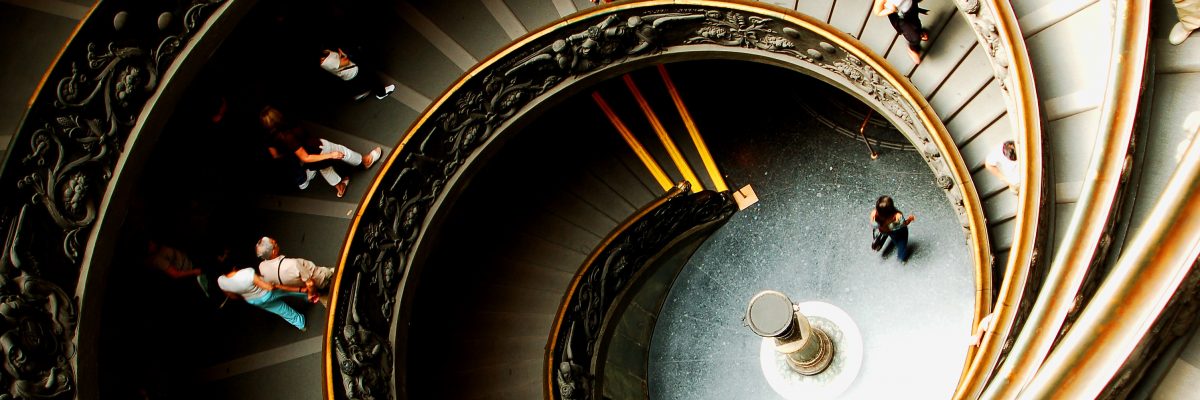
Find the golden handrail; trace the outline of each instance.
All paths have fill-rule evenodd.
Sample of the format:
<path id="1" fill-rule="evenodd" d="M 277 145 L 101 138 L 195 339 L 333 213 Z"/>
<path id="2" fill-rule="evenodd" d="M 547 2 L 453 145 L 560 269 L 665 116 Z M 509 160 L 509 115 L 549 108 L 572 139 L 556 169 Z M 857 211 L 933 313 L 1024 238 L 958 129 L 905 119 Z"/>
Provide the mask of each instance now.
<path id="1" fill-rule="evenodd" d="M 873 109 L 869 109 L 863 122 L 860 127 L 859 133 L 867 148 L 868 149 L 870 158 L 873 160 L 877 159 L 879 157 L 879 153 L 874 150 L 865 134 L 865 129 L 869 122 L 872 115 Z"/>
<path id="2" fill-rule="evenodd" d="M 1071 329 L 1045 361 L 1022 393 L 1021 398 L 1095 398 L 1108 384 L 1141 342 L 1190 271 L 1200 251 L 1200 143 L 1194 135 L 1186 153 L 1151 212 L 1107 277 Z"/>
<path id="3" fill-rule="evenodd" d="M 1086 178 L 1070 224 L 1066 232 L 1061 252 L 1056 255 L 1034 306 L 1010 353 L 983 397 L 999 399 L 1013 398 L 1033 377 L 1051 349 L 1093 262 L 1104 256 L 1101 238 L 1111 225 L 1111 217 L 1120 194 L 1122 174 L 1128 158 L 1147 54 L 1149 23 L 1149 4 L 1145 2 L 1117 2 L 1107 84 L 1098 126 L 1097 141 Z"/>
<path id="4" fill-rule="evenodd" d="M 1017 308 L 1023 300 L 1034 257 L 1035 245 L 1038 240 L 1038 222 L 1041 216 L 1040 202 L 1043 196 L 1042 177 L 1043 173 L 1042 134 L 1040 113 L 1030 60 L 1015 16 L 1010 4 L 996 0 L 981 0 L 993 13 L 1000 45 L 996 55 L 1009 60 L 1009 75 L 1005 81 L 1011 95 L 1009 111 L 1016 135 L 1016 143 L 1021 159 L 1022 188 L 1018 196 L 1015 224 L 1014 240 L 1010 250 L 1004 278 L 994 312 L 994 328 L 985 334 L 979 348 L 968 356 L 969 364 L 954 395 L 954 399 L 973 399 L 980 394 L 1001 354 L 1004 342 L 1009 335 L 1017 315 Z M 977 314 L 973 326 L 987 313 L 977 307 Z"/>

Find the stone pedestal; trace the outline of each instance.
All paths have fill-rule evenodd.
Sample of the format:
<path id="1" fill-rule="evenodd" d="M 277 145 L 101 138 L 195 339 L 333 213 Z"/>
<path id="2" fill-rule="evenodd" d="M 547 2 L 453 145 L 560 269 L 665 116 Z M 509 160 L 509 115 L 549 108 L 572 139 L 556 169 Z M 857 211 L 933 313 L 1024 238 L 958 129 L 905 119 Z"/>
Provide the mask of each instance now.
<path id="1" fill-rule="evenodd" d="M 748 326 L 759 336 L 774 339 L 777 351 L 786 355 L 788 364 L 799 373 L 805 375 L 814 375 L 820 373 L 827 368 L 833 358 L 834 346 L 828 335 L 819 328 L 814 328 L 806 317 L 787 296 L 780 292 L 769 290 L 758 293 L 752 298 L 748 307 L 745 319 Z"/>
<path id="2" fill-rule="evenodd" d="M 764 291 L 753 297 L 745 317 L 745 323 L 757 334 L 763 337 L 759 357 L 764 376 L 773 390 L 786 399 L 835 399 L 845 392 L 855 380 L 862 366 L 863 350 L 862 336 L 853 320 L 840 308 L 824 302 L 807 302 L 794 305 L 788 297 L 777 291 Z"/>

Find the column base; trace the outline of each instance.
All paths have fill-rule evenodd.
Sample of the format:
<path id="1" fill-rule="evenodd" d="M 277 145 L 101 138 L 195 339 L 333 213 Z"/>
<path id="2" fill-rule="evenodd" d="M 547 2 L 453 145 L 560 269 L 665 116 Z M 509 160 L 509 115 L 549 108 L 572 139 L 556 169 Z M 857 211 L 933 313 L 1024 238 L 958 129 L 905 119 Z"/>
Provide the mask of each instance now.
<path id="1" fill-rule="evenodd" d="M 864 348 L 861 333 L 849 315 L 834 305 L 822 302 L 805 302 L 799 304 L 800 309 L 808 318 L 815 331 L 820 331 L 830 342 L 831 353 L 829 362 L 814 375 L 805 375 L 794 369 L 789 358 L 776 350 L 775 340 L 771 338 L 764 338 L 760 347 L 760 363 L 764 376 L 773 390 L 785 399 L 835 399 L 848 390 L 856 378 L 862 366 Z"/>

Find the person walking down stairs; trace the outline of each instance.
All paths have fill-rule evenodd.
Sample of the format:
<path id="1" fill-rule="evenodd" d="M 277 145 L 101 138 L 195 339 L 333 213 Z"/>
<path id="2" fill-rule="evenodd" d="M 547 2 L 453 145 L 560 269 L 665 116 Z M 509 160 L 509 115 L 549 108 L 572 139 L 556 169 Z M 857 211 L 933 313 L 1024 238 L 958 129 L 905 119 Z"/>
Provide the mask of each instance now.
<path id="1" fill-rule="evenodd" d="M 395 90 L 396 86 L 392 84 L 385 85 L 373 72 L 362 72 L 360 66 L 354 62 L 350 58 L 341 48 L 334 50 L 324 49 L 320 64 L 321 68 L 350 84 L 354 92 L 353 99 L 360 100 L 372 94 L 378 99 L 384 99 Z"/>
<path id="2" fill-rule="evenodd" d="M 921 60 L 922 42 L 930 40 L 928 31 L 924 29 L 918 15 L 927 11 L 916 6 L 919 0 L 874 0 L 873 13 L 879 16 L 886 16 L 893 27 L 906 40 L 908 53 L 914 64 L 920 64 Z"/>
<path id="3" fill-rule="evenodd" d="M 268 282 L 272 284 L 311 288 L 314 293 L 326 295 L 333 279 L 334 269 L 329 267 L 319 266 L 313 262 L 302 258 L 288 257 L 282 254 L 280 246 L 274 238 L 268 237 L 262 237 L 256 246 L 256 255 L 262 260 L 258 267 L 259 274 Z"/>
<path id="4" fill-rule="evenodd" d="M 306 178 L 299 186 L 301 190 L 306 189 L 313 178 L 319 172 L 329 185 L 335 187 L 338 199 L 343 197 L 350 181 L 349 177 L 342 177 L 335 169 L 336 161 L 352 166 L 360 166 L 364 169 L 369 169 L 381 155 L 381 147 L 375 147 L 365 156 L 342 145 L 312 135 L 293 121 L 286 120 L 280 111 L 267 105 L 260 113 L 261 123 L 268 132 L 268 150 L 272 158 L 277 159 L 283 158 L 289 154 L 294 154 L 305 168 Z"/>

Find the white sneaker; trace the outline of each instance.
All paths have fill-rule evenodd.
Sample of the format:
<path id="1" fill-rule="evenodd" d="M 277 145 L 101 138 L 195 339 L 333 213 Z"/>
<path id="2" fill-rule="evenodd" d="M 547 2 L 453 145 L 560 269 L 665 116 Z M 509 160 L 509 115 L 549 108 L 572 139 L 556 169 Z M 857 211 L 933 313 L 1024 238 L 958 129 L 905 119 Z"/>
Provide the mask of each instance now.
<path id="1" fill-rule="evenodd" d="M 316 175 L 316 171 L 306 169 L 306 179 L 303 183 L 299 185 L 299 189 L 303 190 L 307 189 L 307 188 Z"/>
<path id="2" fill-rule="evenodd" d="M 376 95 L 377 99 L 383 99 L 387 97 L 391 93 L 395 91 L 395 87 L 396 87 L 394 84 L 390 84 L 384 88 L 384 94 L 382 95 Z"/>
<path id="3" fill-rule="evenodd" d="M 1172 28 L 1169 34 L 1168 39 L 1170 43 L 1174 45 L 1178 45 L 1185 41 L 1188 38 L 1192 31 L 1185 29 L 1182 22 L 1177 22 Z"/>
<path id="4" fill-rule="evenodd" d="M 376 147 L 370 151 L 368 155 L 364 160 L 363 165 L 364 169 L 368 169 L 372 166 L 378 161 L 381 156 L 381 147 Z"/>

